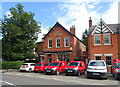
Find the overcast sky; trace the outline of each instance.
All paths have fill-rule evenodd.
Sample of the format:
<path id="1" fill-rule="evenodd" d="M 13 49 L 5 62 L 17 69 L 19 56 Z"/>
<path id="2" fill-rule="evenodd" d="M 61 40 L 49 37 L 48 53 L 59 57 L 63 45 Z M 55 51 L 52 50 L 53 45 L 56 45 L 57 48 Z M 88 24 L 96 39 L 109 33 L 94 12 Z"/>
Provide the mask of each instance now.
<path id="1" fill-rule="evenodd" d="M 24 10 L 28 12 L 32 12 L 35 13 L 35 19 L 39 22 L 41 23 L 42 27 L 42 33 L 39 34 L 38 42 L 39 41 L 41 41 L 41 38 L 44 36 L 42 35 L 48 33 L 49 27 L 53 27 L 54 25 L 57 21 L 61 24 L 67 29 L 69 30 L 69 28 L 73 25 L 75 25 L 76 29 L 76 35 L 80 40 L 82 36 L 82 33 L 86 30 L 84 29 L 88 29 L 88 23 L 89 17 L 91 17 L 93 21 L 93 25 L 96 25 L 99 21 L 101 17 L 107 24 L 114 24 L 118 23 L 118 3 L 120 0 L 84 0 L 62 0 L 62 2 L 58 2 L 58 0 L 30 0 L 11 0 L 11 2 L 7 2 L 10 0 L 2 0 L 2 6 L 0 2 L 0 6 L 1 5 L 0 11 L 2 11 L 0 14 L 3 19 L 3 15 L 7 15 L 10 14 L 9 9 L 9 8 L 14 7 L 17 3 L 21 3 L 24 7 Z M 31 2 L 26 2 L 29 1 Z"/>

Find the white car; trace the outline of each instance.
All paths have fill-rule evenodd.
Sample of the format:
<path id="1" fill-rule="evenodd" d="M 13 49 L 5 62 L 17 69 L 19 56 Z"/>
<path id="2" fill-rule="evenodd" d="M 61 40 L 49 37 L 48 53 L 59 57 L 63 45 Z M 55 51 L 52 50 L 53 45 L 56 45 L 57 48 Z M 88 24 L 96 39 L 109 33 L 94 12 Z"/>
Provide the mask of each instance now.
<path id="1" fill-rule="evenodd" d="M 20 71 L 30 71 L 28 72 L 34 71 L 34 68 L 36 63 L 23 63 L 20 68 Z"/>
<path id="2" fill-rule="evenodd" d="M 92 77 L 103 78 L 107 79 L 107 68 L 106 64 L 104 60 L 91 60 L 88 65 L 87 68 L 87 76 L 88 78 Z"/>

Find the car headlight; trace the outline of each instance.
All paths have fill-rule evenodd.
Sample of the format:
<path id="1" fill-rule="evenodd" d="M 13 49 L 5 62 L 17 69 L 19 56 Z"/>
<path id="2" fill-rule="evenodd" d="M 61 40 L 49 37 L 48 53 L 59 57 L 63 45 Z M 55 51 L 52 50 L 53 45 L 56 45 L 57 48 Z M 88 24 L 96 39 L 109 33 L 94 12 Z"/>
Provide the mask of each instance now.
<path id="1" fill-rule="evenodd" d="M 79 68 L 77 67 L 76 68 L 72 68 L 76 70 Z"/>
<path id="2" fill-rule="evenodd" d="M 58 67 L 55 67 L 51 69 L 55 70 L 58 69 L 56 68 Z"/>
<path id="3" fill-rule="evenodd" d="M 46 67 L 45 70 L 47 69 Z"/>

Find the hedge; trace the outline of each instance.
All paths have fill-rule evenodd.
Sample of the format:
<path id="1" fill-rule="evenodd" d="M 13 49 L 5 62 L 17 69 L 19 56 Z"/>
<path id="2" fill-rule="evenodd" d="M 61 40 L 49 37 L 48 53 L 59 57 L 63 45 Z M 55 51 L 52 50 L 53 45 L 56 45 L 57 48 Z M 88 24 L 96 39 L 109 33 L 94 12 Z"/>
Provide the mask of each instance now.
<path id="1" fill-rule="evenodd" d="M 11 61 L 13 62 L 9 61 L 11 62 L 0 62 L 0 66 L 2 65 L 2 67 L 0 67 L 0 69 L 3 68 L 1 69 L 8 69 L 6 68 L 11 69 L 19 69 L 22 63 L 23 65 L 24 61 Z"/>

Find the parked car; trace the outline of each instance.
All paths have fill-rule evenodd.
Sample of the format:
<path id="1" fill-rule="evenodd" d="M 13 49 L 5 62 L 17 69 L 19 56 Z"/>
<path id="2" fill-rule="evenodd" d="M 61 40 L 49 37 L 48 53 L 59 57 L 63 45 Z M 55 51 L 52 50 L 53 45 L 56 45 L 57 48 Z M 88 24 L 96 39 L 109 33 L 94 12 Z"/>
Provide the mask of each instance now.
<path id="1" fill-rule="evenodd" d="M 36 63 L 23 63 L 20 68 L 20 71 L 30 71 L 28 72 L 34 71 L 34 67 Z"/>
<path id="2" fill-rule="evenodd" d="M 114 77 L 116 80 L 119 79 L 120 79 L 120 59 L 115 59 L 114 61 L 113 59 L 112 68 L 112 73 Z"/>
<path id="3" fill-rule="evenodd" d="M 48 63 L 37 63 L 36 65 L 35 63 L 34 72 L 41 72 L 39 71 L 44 72 L 45 67 L 48 66 Z"/>
<path id="4" fill-rule="evenodd" d="M 60 73 L 65 72 L 65 68 L 67 64 L 65 61 L 53 61 L 48 65 L 50 66 L 46 66 L 45 70 L 45 74 L 54 74 L 58 75 Z"/>
<path id="5" fill-rule="evenodd" d="M 88 78 L 93 77 L 99 78 L 103 78 L 107 79 L 107 69 L 106 64 L 104 60 L 91 60 L 88 65 L 87 70 L 87 76 Z"/>
<path id="6" fill-rule="evenodd" d="M 75 75 L 79 75 L 84 74 L 86 69 L 86 65 L 84 61 L 73 61 L 69 62 L 69 63 L 66 67 L 65 75 L 72 75 L 70 74 Z"/>

